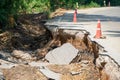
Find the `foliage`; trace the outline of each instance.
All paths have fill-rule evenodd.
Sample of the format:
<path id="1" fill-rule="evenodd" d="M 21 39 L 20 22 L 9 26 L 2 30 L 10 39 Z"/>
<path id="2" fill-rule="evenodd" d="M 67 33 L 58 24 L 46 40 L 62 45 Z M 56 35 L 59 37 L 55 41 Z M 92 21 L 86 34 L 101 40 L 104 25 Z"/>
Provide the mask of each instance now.
<path id="1" fill-rule="evenodd" d="M 17 18 L 15 17 L 20 14 L 26 14 L 35 13 L 49 11 L 50 4 L 49 6 L 50 3 L 49 0 L 0 0 L 0 28 L 5 29 L 6 28 L 13 27 L 15 23 L 14 21 L 16 20 L 13 20 Z"/>
<path id="2" fill-rule="evenodd" d="M 20 1 L 14 0 L 0 0 L 1 4 L 0 2 L 0 28 L 4 29 L 8 27 L 9 25 L 9 21 L 12 22 L 9 20 L 15 21 L 13 19 L 15 18 L 11 18 L 16 15 L 19 9 L 19 3 L 18 2 Z"/>
<path id="3" fill-rule="evenodd" d="M 111 0 L 111 6 L 120 6 L 120 0 Z"/>
<path id="4" fill-rule="evenodd" d="M 99 7 L 101 6 L 96 3 L 92 1 L 88 4 L 86 5 L 81 5 L 77 8 L 81 9 L 82 7 L 82 9 L 85 8 L 90 8 L 95 7 Z"/>
<path id="5" fill-rule="evenodd" d="M 87 6 L 90 7 L 100 7 L 100 5 L 99 5 L 95 2 L 91 1 L 89 5 Z"/>
<path id="6" fill-rule="evenodd" d="M 23 1 L 20 7 L 21 7 L 20 11 L 21 9 L 21 12 L 30 13 L 37 13 L 35 12 L 39 13 L 37 12 L 43 12 L 49 10 L 50 5 L 49 4 L 49 0 L 23 0 Z"/>

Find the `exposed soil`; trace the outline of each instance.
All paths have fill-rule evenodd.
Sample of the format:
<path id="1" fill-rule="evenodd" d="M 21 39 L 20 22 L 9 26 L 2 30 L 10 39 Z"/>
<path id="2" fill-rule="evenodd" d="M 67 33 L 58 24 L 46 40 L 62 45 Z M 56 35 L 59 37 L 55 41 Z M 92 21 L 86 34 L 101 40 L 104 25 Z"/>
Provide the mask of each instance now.
<path id="1" fill-rule="evenodd" d="M 4 70 L 5 80 L 49 80 L 40 72 L 39 71 L 37 68 L 29 66 L 30 65 L 19 65 L 17 66 L 7 70 Z"/>
<path id="2" fill-rule="evenodd" d="M 5 50 L 3 51 L 11 52 L 16 49 L 20 50 L 24 50 L 28 51 L 26 50 L 32 51 L 37 49 L 40 48 L 44 47 L 45 44 L 51 39 L 51 35 L 49 31 L 45 28 L 44 23 L 42 20 L 46 20 L 47 19 L 47 15 L 42 13 L 38 13 L 40 14 L 32 14 L 20 15 L 17 21 L 17 26 L 15 28 L 11 29 L 6 32 L 2 33 L 0 36 L 0 50 Z"/>
<path id="3" fill-rule="evenodd" d="M 19 15 L 18 19 L 15 23 L 13 20 L 10 20 L 11 23 L 9 24 L 15 24 L 15 27 L 11 29 L 6 31 L 6 32 L 0 34 L 0 50 L 6 51 L 7 52 L 11 52 L 16 49 L 21 50 L 29 51 L 33 51 L 40 48 L 43 48 L 47 42 L 48 43 L 52 38 L 52 35 L 50 31 L 48 30 L 47 29 L 44 25 L 44 24 L 48 18 L 48 15 L 45 13 L 39 13 L 37 14 L 29 14 Z M 65 12 L 65 10 L 63 9 L 58 9 L 50 15 L 50 17 L 54 17 L 63 15 Z"/>

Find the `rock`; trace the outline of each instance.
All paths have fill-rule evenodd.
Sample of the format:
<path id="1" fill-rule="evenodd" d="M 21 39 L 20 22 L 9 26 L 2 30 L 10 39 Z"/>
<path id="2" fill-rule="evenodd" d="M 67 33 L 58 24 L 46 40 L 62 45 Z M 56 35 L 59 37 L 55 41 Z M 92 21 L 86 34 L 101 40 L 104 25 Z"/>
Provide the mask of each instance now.
<path id="1" fill-rule="evenodd" d="M 47 56 L 46 54 L 45 59 L 46 59 L 50 62 L 48 63 L 61 64 L 68 64 L 77 56 L 78 52 L 78 50 L 73 46 L 69 43 L 66 43 L 62 45 L 62 46 L 55 49 L 47 53 Z"/>
<path id="2" fill-rule="evenodd" d="M 83 39 L 84 37 L 84 33 L 83 32 L 79 32 L 75 35 L 76 37 L 77 38 Z"/>
<path id="3" fill-rule="evenodd" d="M 0 51 L 0 59 L 8 59 L 11 55 L 11 54 L 6 52 Z"/>
<path id="4" fill-rule="evenodd" d="M 20 59 L 24 60 L 29 61 L 33 60 L 32 56 L 30 54 L 20 50 L 15 50 L 12 52 L 12 56 L 18 59 Z"/>
<path id="5" fill-rule="evenodd" d="M 11 64 L 13 63 L 9 64 L 4 64 L 0 65 L 0 68 L 3 69 L 9 69 L 15 66 L 17 66 L 17 64 Z"/>
<path id="6" fill-rule="evenodd" d="M 0 75 L 0 80 L 5 80 L 3 75 Z"/>
<path id="7" fill-rule="evenodd" d="M 42 68 L 39 70 L 47 77 L 53 80 L 60 80 L 60 76 L 62 76 L 58 73 L 56 73 L 50 70 L 46 67 Z"/>
<path id="8" fill-rule="evenodd" d="M 8 69 L 13 68 L 11 67 L 18 65 L 4 60 L 0 59 L 0 69 Z"/>
<path id="9" fill-rule="evenodd" d="M 5 80 L 5 78 L 4 78 L 2 70 L 0 70 L 0 80 Z"/>
<path id="10" fill-rule="evenodd" d="M 31 65 L 29 66 L 36 67 L 41 67 L 49 65 L 49 63 L 45 62 L 41 62 L 37 61 L 39 62 L 33 61 L 27 64 Z"/>

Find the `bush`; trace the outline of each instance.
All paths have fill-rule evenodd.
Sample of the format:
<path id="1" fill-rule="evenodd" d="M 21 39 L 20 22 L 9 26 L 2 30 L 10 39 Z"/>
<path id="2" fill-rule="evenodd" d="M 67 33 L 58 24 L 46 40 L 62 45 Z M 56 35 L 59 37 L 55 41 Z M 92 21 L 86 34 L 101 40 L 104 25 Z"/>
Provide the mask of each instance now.
<path id="1" fill-rule="evenodd" d="M 99 5 L 95 2 L 91 1 L 89 5 L 87 6 L 90 7 L 100 7 L 100 5 Z"/>
<path id="2" fill-rule="evenodd" d="M 49 11 L 50 7 L 49 2 L 49 0 L 26 0 L 22 3 L 21 7 L 20 11 L 21 9 L 21 13 L 23 11 L 24 12 L 25 11 L 27 13 L 38 13 L 46 11 Z"/>
<path id="3" fill-rule="evenodd" d="M 88 8 L 96 7 L 100 7 L 100 5 L 99 5 L 95 2 L 91 1 L 89 4 L 83 5 L 79 5 L 79 9 Z"/>

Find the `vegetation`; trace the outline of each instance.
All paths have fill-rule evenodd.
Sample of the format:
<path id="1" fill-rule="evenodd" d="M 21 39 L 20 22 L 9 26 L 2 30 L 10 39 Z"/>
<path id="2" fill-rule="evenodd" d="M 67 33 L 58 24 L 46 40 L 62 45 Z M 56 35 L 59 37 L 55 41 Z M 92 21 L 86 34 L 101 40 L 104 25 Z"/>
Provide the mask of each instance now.
<path id="1" fill-rule="evenodd" d="M 5 29 L 10 27 L 14 27 L 15 23 L 15 19 L 17 18 L 17 15 L 22 14 L 26 14 L 35 13 L 48 11 L 50 6 L 49 4 L 49 0 L 0 0 L 0 29 L 4 30 Z"/>
<path id="2" fill-rule="evenodd" d="M 69 9 L 82 8 L 95 7 L 104 6 L 103 0 L 0 0 L 0 29 L 3 29 L 1 30 L 8 28 L 8 27 L 12 27 L 16 24 L 14 22 L 17 17 L 17 15 L 22 14 L 28 14 L 35 13 L 44 12 L 48 12 L 53 11 L 58 8 L 64 8 Z M 111 4 L 111 5 L 115 6 L 116 5 L 120 5 L 120 0 L 110 0 Z M 109 0 L 104 0 L 106 1 L 106 5 L 108 5 Z"/>

